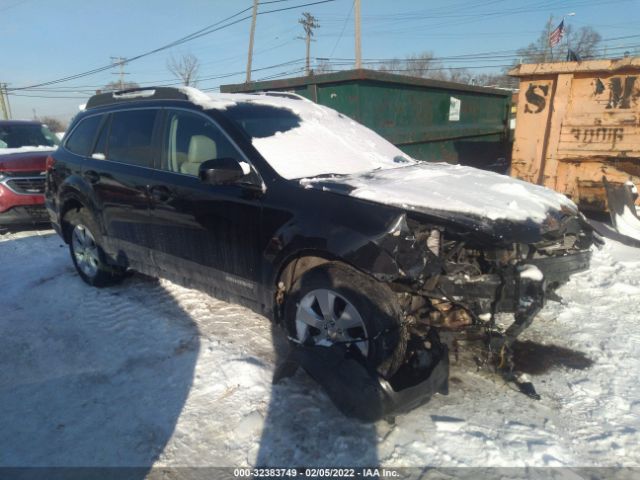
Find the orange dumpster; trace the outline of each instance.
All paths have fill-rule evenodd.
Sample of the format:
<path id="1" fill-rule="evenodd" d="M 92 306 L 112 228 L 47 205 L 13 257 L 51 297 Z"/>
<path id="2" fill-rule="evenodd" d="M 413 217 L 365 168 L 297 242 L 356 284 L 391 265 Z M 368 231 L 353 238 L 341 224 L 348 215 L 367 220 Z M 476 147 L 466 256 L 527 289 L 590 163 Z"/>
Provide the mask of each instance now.
<path id="1" fill-rule="evenodd" d="M 607 207 L 603 176 L 612 184 L 623 184 L 629 180 L 640 186 L 640 57 L 613 60 L 594 60 L 578 62 L 523 64 L 511 70 L 508 74 L 521 78 L 511 170 L 511 175 L 533 183 L 547 186 L 567 195 L 584 210 L 606 211 Z"/>

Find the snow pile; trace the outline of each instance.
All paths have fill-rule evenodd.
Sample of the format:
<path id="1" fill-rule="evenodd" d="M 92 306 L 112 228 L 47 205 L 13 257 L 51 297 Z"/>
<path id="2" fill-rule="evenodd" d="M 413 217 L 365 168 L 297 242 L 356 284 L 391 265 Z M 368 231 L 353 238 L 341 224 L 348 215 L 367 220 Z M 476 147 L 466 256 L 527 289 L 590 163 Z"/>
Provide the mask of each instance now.
<path id="1" fill-rule="evenodd" d="M 491 219 L 527 220 L 544 221 L 550 209 L 558 211 L 564 208 L 577 214 L 577 208 L 573 202 L 563 195 L 549 189 L 495 173 L 464 166 L 441 163 L 422 162 L 417 164 L 399 168 L 385 169 L 365 174 L 327 179 L 304 179 L 301 183 L 307 186 L 321 186 L 331 189 L 331 184 L 346 185 L 354 189 L 348 194 L 359 198 L 383 203 L 409 209 L 461 213 L 474 215 Z"/>

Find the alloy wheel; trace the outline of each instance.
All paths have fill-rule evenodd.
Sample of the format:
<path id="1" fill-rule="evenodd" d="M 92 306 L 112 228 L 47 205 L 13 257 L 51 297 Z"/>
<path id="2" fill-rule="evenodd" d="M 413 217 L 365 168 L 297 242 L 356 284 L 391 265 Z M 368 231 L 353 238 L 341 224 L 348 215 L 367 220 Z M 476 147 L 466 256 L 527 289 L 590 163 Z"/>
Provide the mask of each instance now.
<path id="1" fill-rule="evenodd" d="M 74 227 L 72 234 L 72 239 L 73 253 L 78 267 L 87 277 L 92 278 L 97 274 L 100 262 L 99 258 L 98 247 L 92 234 L 84 225 L 79 224 Z"/>
<path id="2" fill-rule="evenodd" d="M 365 358 L 368 353 L 367 333 L 363 319 L 355 307 L 344 297 L 329 289 L 316 289 L 309 292 L 303 297 L 298 305 L 295 319 L 297 339 L 301 342 L 312 340 L 315 345 L 330 346 L 336 343 L 354 343 Z"/>

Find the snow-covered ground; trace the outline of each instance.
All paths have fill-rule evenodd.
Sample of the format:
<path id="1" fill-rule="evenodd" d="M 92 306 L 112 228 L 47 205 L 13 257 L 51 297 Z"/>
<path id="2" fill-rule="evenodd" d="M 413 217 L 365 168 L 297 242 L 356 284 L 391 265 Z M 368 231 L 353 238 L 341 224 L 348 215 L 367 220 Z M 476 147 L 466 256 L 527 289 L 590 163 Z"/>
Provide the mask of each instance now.
<path id="1" fill-rule="evenodd" d="M 253 465 L 522 466 L 640 466 L 640 313 L 640 251 L 610 241 L 594 255 L 593 266 L 560 290 L 567 304 L 549 303 L 523 337 L 520 362 L 530 372 L 542 400 L 530 400 L 494 375 L 464 360 L 452 366 L 451 392 L 389 423 L 366 425 L 344 418 L 319 388 L 302 371 L 274 387 L 271 382 L 276 353 L 267 319 L 193 290 L 136 275 L 115 288 L 95 289 L 85 285 L 75 273 L 65 245 L 49 231 L 0 234 L 0 466 L 234 466 Z"/>

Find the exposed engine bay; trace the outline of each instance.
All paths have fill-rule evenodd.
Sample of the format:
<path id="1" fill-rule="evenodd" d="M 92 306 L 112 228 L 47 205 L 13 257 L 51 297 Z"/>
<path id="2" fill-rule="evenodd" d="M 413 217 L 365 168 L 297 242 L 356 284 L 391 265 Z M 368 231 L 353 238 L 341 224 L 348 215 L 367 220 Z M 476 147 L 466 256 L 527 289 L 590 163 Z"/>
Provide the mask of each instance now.
<path id="1" fill-rule="evenodd" d="M 345 413 L 370 421 L 407 409 L 427 400 L 434 393 L 448 392 L 449 346 L 445 340 L 472 330 L 482 332 L 484 364 L 515 384 L 525 394 L 536 399 L 540 398 L 531 382 L 514 368 L 511 346 L 520 333 L 529 326 L 547 300 L 561 300 L 554 291 L 573 274 L 588 268 L 591 254 L 590 246 L 600 241 L 581 216 L 549 217 L 538 239 L 532 243 L 512 243 L 470 235 L 466 231 L 430 223 L 402 214 L 377 244 L 384 253 L 376 258 L 377 277 L 394 291 L 402 312 L 406 349 L 403 365 L 389 377 L 367 369 L 355 349 L 342 345 L 319 349 L 309 345 L 300 345 L 294 353 L 297 362 L 325 388 L 334 401 Z M 497 313 L 513 313 L 513 323 L 506 328 L 500 328 L 495 321 Z M 349 376 L 341 378 L 326 372 L 349 370 Z"/>

